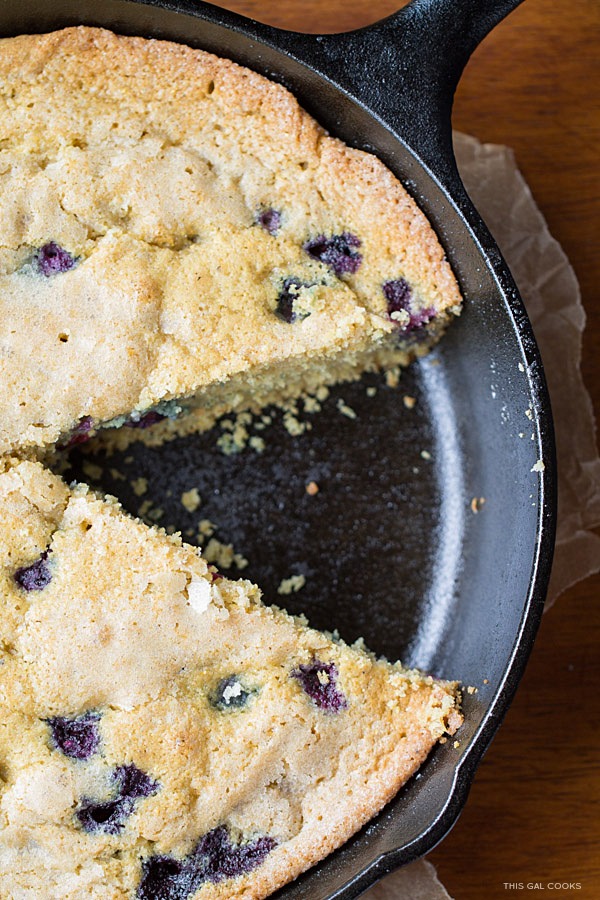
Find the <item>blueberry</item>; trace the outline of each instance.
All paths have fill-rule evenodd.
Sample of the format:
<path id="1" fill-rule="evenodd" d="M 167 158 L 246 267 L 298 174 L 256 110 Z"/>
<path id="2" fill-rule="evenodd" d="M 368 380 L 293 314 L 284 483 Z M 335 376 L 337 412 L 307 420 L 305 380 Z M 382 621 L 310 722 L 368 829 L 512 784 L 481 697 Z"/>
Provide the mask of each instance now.
<path id="1" fill-rule="evenodd" d="M 132 798 L 118 799 L 100 803 L 85 798 L 76 813 L 77 818 L 85 831 L 92 834 L 98 832 L 113 835 L 118 834 L 123 828 L 127 819 L 133 811 L 135 802 Z"/>
<path id="2" fill-rule="evenodd" d="M 311 314 L 308 312 L 298 310 L 295 304 L 301 289 L 311 287 L 311 285 L 300 281 L 298 278 L 290 277 L 284 280 L 282 287 L 278 295 L 276 313 L 278 317 L 289 324 L 291 324 L 298 320 L 302 320 Z"/>
<path id="3" fill-rule="evenodd" d="M 400 328 L 403 332 L 410 332 L 419 328 L 435 317 L 436 313 L 434 309 L 428 308 L 413 311 L 412 306 L 413 294 L 410 286 L 403 277 L 383 283 L 382 289 L 387 302 L 388 315 L 394 320 L 393 313 L 408 312 L 408 320 L 403 323 L 399 322 Z"/>
<path id="4" fill-rule="evenodd" d="M 46 277 L 67 271 L 75 265 L 75 258 L 66 250 L 56 243 L 52 241 L 40 247 L 34 257 L 36 266 L 39 273 Z"/>
<path id="5" fill-rule="evenodd" d="M 122 798 L 129 798 L 136 799 L 148 797 L 156 793 L 159 788 L 159 784 L 152 779 L 133 764 L 127 764 L 116 768 L 113 774 L 113 778 L 119 784 L 119 796 Z"/>
<path id="6" fill-rule="evenodd" d="M 269 853 L 276 845 L 276 841 L 268 836 L 259 837 L 245 844 L 234 845 L 231 841 L 228 830 L 225 826 L 219 826 L 211 831 L 200 840 L 193 852 L 191 858 L 196 869 L 203 872 L 203 880 L 215 883 L 230 878 L 238 877 L 251 871 L 260 865 Z"/>
<path id="7" fill-rule="evenodd" d="M 407 281 L 402 278 L 385 282 L 382 289 L 387 302 L 388 316 L 395 312 L 409 311 L 412 297 L 412 291 Z"/>
<path id="8" fill-rule="evenodd" d="M 266 208 L 258 212 L 256 219 L 257 223 L 271 235 L 275 235 L 281 226 L 281 214 L 278 210 L 271 208 Z"/>
<path id="9" fill-rule="evenodd" d="M 54 717 L 47 720 L 55 747 L 68 757 L 80 760 L 87 760 L 98 751 L 100 740 L 98 725 L 100 718 L 99 713 L 89 712 L 75 718 Z"/>
<path id="10" fill-rule="evenodd" d="M 117 786 L 117 795 L 115 799 L 99 803 L 89 798 L 84 798 L 76 814 L 78 819 L 84 830 L 90 833 L 99 832 L 114 835 L 119 833 L 125 825 L 126 821 L 134 811 L 137 800 L 154 795 L 159 789 L 160 785 L 140 770 L 133 764 L 128 764 L 116 768 L 113 773 L 113 780 Z"/>
<path id="11" fill-rule="evenodd" d="M 73 446 L 87 442 L 92 436 L 92 431 L 94 427 L 93 419 L 89 416 L 84 416 L 72 430 L 70 437 L 65 444 L 60 444 L 59 449 L 67 449 Z"/>
<path id="12" fill-rule="evenodd" d="M 26 591 L 35 591 L 44 589 L 50 582 L 52 578 L 51 572 L 47 561 L 49 552 L 52 552 L 48 550 L 43 552 L 35 562 L 28 566 L 19 568 L 14 574 L 14 579 L 17 584 Z"/>
<path id="13" fill-rule="evenodd" d="M 141 879 L 137 893 L 137 900 L 186 900 L 205 883 L 216 883 L 248 873 L 257 868 L 277 845 L 276 841 L 268 836 L 262 836 L 243 844 L 233 844 L 226 826 L 219 826 L 202 837 L 190 855 L 180 860 L 167 856 L 150 857 L 143 862 Z"/>
<path id="14" fill-rule="evenodd" d="M 298 680 L 306 693 L 320 709 L 330 712 L 337 712 L 347 707 L 346 699 L 337 686 L 338 672 L 335 663 L 324 663 L 316 660 L 311 663 L 302 665 L 296 670 L 292 672 L 292 676 Z"/>
<path id="15" fill-rule="evenodd" d="M 360 238 L 349 232 L 343 232 L 342 234 L 329 237 L 320 235 L 304 244 L 303 248 L 311 258 L 318 260 L 331 268 L 337 276 L 348 273 L 352 274 L 356 272 L 362 263 L 362 256 L 354 249 L 361 246 Z"/>
<path id="16" fill-rule="evenodd" d="M 238 676 L 233 675 L 221 680 L 218 684 L 210 699 L 211 704 L 221 711 L 234 711 L 245 707 L 250 699 L 256 692 L 255 690 L 248 690 L 242 684 Z"/>
<path id="17" fill-rule="evenodd" d="M 192 872 L 185 868 L 185 861 L 180 861 L 168 856 L 157 856 L 147 858 L 144 862 L 142 868 L 142 875 L 136 896 L 140 900 L 186 900 L 196 889 L 192 882 Z"/>

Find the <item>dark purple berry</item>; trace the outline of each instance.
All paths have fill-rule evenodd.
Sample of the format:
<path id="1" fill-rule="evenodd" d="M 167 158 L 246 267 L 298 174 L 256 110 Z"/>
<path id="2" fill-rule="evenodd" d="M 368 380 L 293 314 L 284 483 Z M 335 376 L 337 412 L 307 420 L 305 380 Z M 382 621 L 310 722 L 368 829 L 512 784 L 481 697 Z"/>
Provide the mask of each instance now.
<path id="1" fill-rule="evenodd" d="M 27 591 L 35 591 L 44 589 L 50 582 L 52 578 L 51 572 L 47 562 L 49 551 L 44 551 L 36 561 L 29 566 L 20 568 L 15 572 L 14 577 L 15 582 L 23 589 Z"/>
<path id="2" fill-rule="evenodd" d="M 281 226 L 281 214 L 278 210 L 271 208 L 267 208 L 260 211 L 257 215 L 256 222 L 271 235 L 275 235 Z"/>
<path id="3" fill-rule="evenodd" d="M 354 249 L 361 246 L 361 240 L 350 232 L 343 232 L 342 234 L 329 237 L 320 235 L 304 244 L 303 248 L 311 258 L 318 260 L 331 268 L 337 276 L 348 273 L 352 274 L 357 271 L 362 261 L 362 256 Z"/>
<path id="4" fill-rule="evenodd" d="M 192 872 L 185 869 L 185 860 L 180 861 L 168 856 L 156 856 L 147 858 L 143 863 L 141 880 L 136 895 L 139 900 L 186 900 L 196 889 L 192 882 Z"/>
<path id="5" fill-rule="evenodd" d="M 156 793 L 159 788 L 159 784 L 152 779 L 133 764 L 126 764 L 115 769 L 113 776 L 119 787 L 119 797 L 137 799 L 148 797 Z"/>
<path id="6" fill-rule="evenodd" d="M 128 764 L 116 768 L 113 773 L 113 780 L 117 786 L 117 798 L 100 803 L 85 797 L 76 813 L 78 819 L 84 830 L 91 833 L 100 832 L 113 835 L 119 833 L 125 825 L 126 821 L 134 811 L 137 800 L 154 795 L 159 789 L 160 785 L 140 770 L 133 764 Z"/>
<path id="7" fill-rule="evenodd" d="M 393 313 L 407 312 L 409 318 L 405 323 L 397 322 L 402 332 L 410 332 L 421 327 L 435 317 L 436 313 L 434 309 L 429 308 L 414 310 L 412 308 L 413 295 L 410 285 L 402 278 L 385 282 L 382 289 L 387 302 L 387 312 L 394 322 Z"/>
<path id="8" fill-rule="evenodd" d="M 302 282 L 297 278 L 291 277 L 285 279 L 277 299 L 277 305 L 276 312 L 277 316 L 289 324 L 291 324 L 298 320 L 302 320 L 311 314 L 305 311 L 300 311 L 296 308 L 295 303 L 301 290 L 312 286 Z"/>
<path id="9" fill-rule="evenodd" d="M 180 860 L 167 856 L 151 857 L 145 860 L 142 867 L 142 876 L 137 893 L 137 900 L 187 900 L 205 883 L 216 883 L 248 873 L 258 867 L 278 844 L 269 836 L 259 837 L 244 844 L 233 845 L 226 826 L 219 826 L 202 837 L 190 855 Z"/>
<path id="10" fill-rule="evenodd" d="M 210 699 L 211 704 L 221 711 L 233 711 L 243 708 L 247 705 L 249 700 L 256 692 L 255 690 L 248 690 L 241 682 L 238 676 L 233 675 L 221 680 L 218 684 Z"/>
<path id="11" fill-rule="evenodd" d="M 73 429 L 70 437 L 65 444 L 60 445 L 58 449 L 67 449 L 79 444 L 87 442 L 92 436 L 92 431 L 94 426 L 93 419 L 88 416 L 84 416 Z"/>
<path id="12" fill-rule="evenodd" d="M 101 832 L 105 834 L 116 835 L 124 828 L 126 821 L 133 811 L 135 802 L 132 798 L 118 799 L 101 803 L 85 798 L 76 813 L 76 816 L 84 830 L 89 833 Z"/>
<path id="13" fill-rule="evenodd" d="M 436 315 L 436 310 L 432 308 L 424 308 L 419 310 L 418 310 L 410 315 L 410 321 L 407 330 L 412 331 L 419 329 L 433 319 Z"/>
<path id="14" fill-rule="evenodd" d="M 146 429 L 168 417 L 155 411 L 149 411 L 136 420 L 132 419 L 128 419 L 124 424 L 129 427 L 135 428 Z"/>
<path id="15" fill-rule="evenodd" d="M 395 312 L 409 311 L 412 297 L 412 291 L 407 281 L 402 278 L 389 281 L 383 284 L 383 292 L 387 302 L 388 316 Z"/>
<path id="16" fill-rule="evenodd" d="M 200 840 L 191 856 L 194 867 L 199 871 L 203 871 L 204 875 L 203 880 L 215 883 L 230 878 L 238 877 L 251 871 L 260 865 L 269 853 L 276 845 L 276 841 L 268 836 L 259 837 L 245 844 L 235 845 L 231 842 L 227 828 L 219 825 Z"/>
<path id="17" fill-rule="evenodd" d="M 347 707 L 346 699 L 337 686 L 338 672 L 335 663 L 325 663 L 315 660 L 314 662 L 300 666 L 298 670 L 292 671 L 292 676 L 298 680 L 306 693 L 320 709 L 330 712 L 337 712 Z"/>
<path id="18" fill-rule="evenodd" d="M 35 263 L 39 273 L 46 277 L 67 271 L 75 265 L 75 259 L 70 253 L 55 242 L 50 242 L 40 247 L 35 256 Z"/>
<path id="19" fill-rule="evenodd" d="M 98 751 L 100 740 L 98 725 L 100 718 L 99 713 L 89 712 L 75 718 L 54 717 L 47 720 L 55 747 L 68 757 L 80 760 L 87 760 Z"/>

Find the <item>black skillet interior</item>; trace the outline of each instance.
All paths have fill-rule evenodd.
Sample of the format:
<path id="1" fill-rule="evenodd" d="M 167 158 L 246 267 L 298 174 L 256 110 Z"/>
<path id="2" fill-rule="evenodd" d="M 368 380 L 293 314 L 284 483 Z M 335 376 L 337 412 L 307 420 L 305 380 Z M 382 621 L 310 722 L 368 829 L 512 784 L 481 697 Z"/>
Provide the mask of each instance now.
<path id="1" fill-rule="evenodd" d="M 185 531 L 203 517 L 217 524 L 216 536 L 250 559 L 242 574 L 262 584 L 267 601 L 281 602 L 276 586 L 290 574 L 304 574 L 306 587 L 284 599 L 287 609 L 306 612 L 316 627 L 337 628 L 347 641 L 362 635 L 371 649 L 478 688 L 463 699 L 466 720 L 457 740 L 438 747 L 419 774 L 377 818 L 344 847 L 277 895 L 280 900 L 355 899 L 383 874 L 431 849 L 453 824 L 465 800 L 474 770 L 510 702 L 535 637 L 551 563 L 555 501 L 552 421 L 540 361 L 526 315 L 498 251 L 461 187 L 450 147 L 450 112 L 454 87 L 473 48 L 520 0 L 418 0 L 378 25 L 345 35 L 307 36 L 278 31 L 192 0 L 178 2 L 97 0 L 0 0 L 0 34 L 41 32 L 76 23 L 102 25 L 115 31 L 180 41 L 225 55 L 286 84 L 323 125 L 352 145 L 376 152 L 399 176 L 433 222 L 461 283 L 467 307 L 434 354 L 405 372 L 396 391 L 376 377 L 335 389 L 319 415 L 300 412 L 313 429 L 291 438 L 277 413 L 266 431 L 249 430 L 266 441 L 266 451 L 223 456 L 216 444 L 221 429 L 150 450 L 140 445 L 106 464 L 100 486 L 117 495 L 134 514 L 148 495 L 163 513 L 160 521 Z M 181 506 L 180 493 L 196 486 L 204 503 L 193 515 Z M 128 481 L 143 475 L 149 482 L 148 494 L 138 498 Z M 321 486 L 315 497 L 304 490 L 310 480 Z M 480 512 L 472 512 L 472 498 L 486 498 Z M 90 480 L 75 457 L 73 473 Z M 127 481 L 112 478 L 111 468 L 127 474 Z M 339 410 L 343 403 L 357 414 L 353 419 Z M 402 402 L 405 395 L 417 399 L 411 410 Z"/>

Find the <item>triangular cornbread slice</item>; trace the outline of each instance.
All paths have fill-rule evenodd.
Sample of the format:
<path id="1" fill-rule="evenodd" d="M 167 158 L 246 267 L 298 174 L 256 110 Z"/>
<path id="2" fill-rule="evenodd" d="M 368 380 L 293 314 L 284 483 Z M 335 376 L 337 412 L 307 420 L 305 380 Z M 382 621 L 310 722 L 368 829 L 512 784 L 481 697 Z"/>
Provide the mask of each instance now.
<path id="1" fill-rule="evenodd" d="M 336 381 L 356 378 L 363 370 L 406 361 L 430 347 L 462 303 L 456 282 L 432 228 L 396 178 L 373 156 L 350 148 L 325 133 L 283 87 L 229 61 L 181 45 L 116 35 L 100 29 L 78 28 L 0 40 L 0 384 L 0 453 L 42 449 L 67 440 L 81 441 L 102 426 L 143 426 L 200 408 L 218 413 L 276 402 Z"/>
<path id="2" fill-rule="evenodd" d="M 303 621 L 261 604 L 259 590 L 248 582 L 223 579 L 189 546 L 124 514 L 115 499 L 102 500 L 82 485 L 70 487 L 37 462 L 0 462 L 0 595 L 0 897 L 45 900 L 124 900 L 260 900 L 341 844 L 385 804 L 418 767 L 438 738 L 460 725 L 456 686 L 388 663 L 309 628 Z"/>

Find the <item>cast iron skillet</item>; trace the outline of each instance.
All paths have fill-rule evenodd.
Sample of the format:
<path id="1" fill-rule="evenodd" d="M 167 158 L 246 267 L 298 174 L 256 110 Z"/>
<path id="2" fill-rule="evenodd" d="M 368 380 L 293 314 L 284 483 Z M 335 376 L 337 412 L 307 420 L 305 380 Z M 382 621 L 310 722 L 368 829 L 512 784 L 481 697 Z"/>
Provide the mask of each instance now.
<path id="1" fill-rule="evenodd" d="M 450 114 L 454 89 L 471 51 L 520 0 L 419 0 L 373 26 L 349 34 L 312 36 L 280 31 L 193 0 L 19 0 L 0 0 L 0 34 L 41 32 L 76 23 L 102 25 L 118 32 L 170 39 L 217 52 L 284 83 L 326 128 L 352 145 L 376 152 L 399 176 L 434 224 L 461 284 L 467 306 L 434 355 L 406 372 L 400 392 L 387 389 L 380 379 L 369 380 L 377 396 L 366 396 L 365 383 L 338 388 L 310 432 L 292 440 L 278 419 L 267 433 L 267 451 L 227 457 L 215 450 L 215 434 L 180 440 L 154 451 L 138 447 L 110 465 L 149 480 L 154 505 L 164 508 L 163 525 L 172 522 L 184 531 L 198 520 L 178 503 L 181 492 L 196 484 L 205 502 L 200 514 L 219 523 L 218 538 L 231 542 L 252 561 L 245 574 L 262 584 L 267 601 L 278 601 L 276 586 L 289 573 L 306 574 L 306 588 L 284 602 L 291 611 L 304 610 L 316 627 L 337 627 L 348 641 L 362 635 L 373 650 L 479 688 L 464 698 L 465 721 L 456 750 L 451 742 L 437 748 L 420 773 L 376 819 L 345 846 L 277 895 L 282 900 L 352 900 L 382 875 L 430 850 L 453 825 L 464 803 L 476 767 L 510 703 L 530 651 L 541 614 L 551 564 L 555 516 L 555 468 L 551 412 L 537 347 L 510 273 L 460 182 L 451 147 Z M 136 513 L 140 501 L 124 482 L 112 480 L 108 470 L 102 484 Z M 358 413 L 356 421 L 340 415 L 336 403 L 341 398 Z M 308 497 L 303 486 L 312 479 L 322 486 L 317 497 Z M 476 514 L 469 509 L 472 497 L 485 497 L 485 506 Z M 416 407 L 408 411 L 400 400 L 405 393 L 418 399 Z"/>

